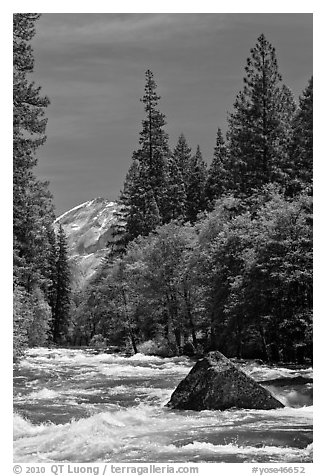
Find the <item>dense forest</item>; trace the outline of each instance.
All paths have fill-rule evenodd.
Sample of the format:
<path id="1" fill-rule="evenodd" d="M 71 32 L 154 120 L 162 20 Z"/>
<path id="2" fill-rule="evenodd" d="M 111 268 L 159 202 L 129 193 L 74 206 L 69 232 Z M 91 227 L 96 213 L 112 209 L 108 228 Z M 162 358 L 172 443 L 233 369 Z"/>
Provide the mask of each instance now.
<path id="1" fill-rule="evenodd" d="M 41 345 L 64 342 L 68 328 L 70 305 L 70 283 L 66 239 L 63 229 L 55 230 L 53 223 L 55 218 L 53 200 L 48 188 L 48 183 L 38 180 L 34 171 L 37 163 L 36 151 L 46 140 L 45 132 L 46 124 L 45 111 L 50 99 L 41 95 L 41 89 L 30 78 L 34 65 L 33 53 L 30 42 L 35 33 L 35 23 L 40 14 L 14 14 L 13 23 L 13 192 L 13 272 L 14 279 L 13 306 L 13 333 L 14 359 L 20 358 L 26 346 Z"/>
<path id="2" fill-rule="evenodd" d="M 260 358 L 266 361 L 303 361 L 312 358 L 312 177 L 313 155 L 313 81 L 309 80 L 297 103 L 291 91 L 282 81 L 275 50 L 263 34 L 259 36 L 246 63 L 242 90 L 236 96 L 232 112 L 228 115 L 226 135 L 217 125 L 216 143 L 209 165 L 203 157 L 199 144 L 193 152 L 182 133 L 172 149 L 165 129 L 167 121 L 159 106 L 160 98 L 152 71 L 146 71 L 144 95 L 141 99 L 145 112 L 140 131 L 138 148 L 134 152 L 118 202 L 113 240 L 107 246 L 107 255 L 91 283 L 80 292 L 71 293 L 66 238 L 62 228 L 54 229 L 54 208 L 47 184 L 38 180 L 33 172 L 36 162 L 36 150 L 44 143 L 46 125 L 45 110 L 49 101 L 28 77 L 33 70 L 33 53 L 29 42 L 35 33 L 36 14 L 15 14 L 14 19 L 14 355 L 19 357 L 27 345 L 70 345 L 115 346 L 122 350 L 166 356 L 185 354 L 195 356 L 214 349 L 239 358 Z"/>

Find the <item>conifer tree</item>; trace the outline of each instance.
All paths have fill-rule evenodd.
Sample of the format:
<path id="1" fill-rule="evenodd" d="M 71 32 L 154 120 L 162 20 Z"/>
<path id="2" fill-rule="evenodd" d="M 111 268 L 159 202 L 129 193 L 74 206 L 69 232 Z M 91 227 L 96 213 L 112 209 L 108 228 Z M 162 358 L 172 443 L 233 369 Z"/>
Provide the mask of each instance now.
<path id="1" fill-rule="evenodd" d="M 295 168 L 291 156 L 291 146 L 293 142 L 293 123 L 297 109 L 297 105 L 292 92 L 286 85 L 283 85 L 280 91 L 280 100 L 283 110 L 282 119 L 281 117 L 283 133 L 280 137 L 280 147 L 284 152 L 282 163 L 282 166 L 278 168 L 277 173 L 272 176 L 271 181 L 280 184 L 283 190 L 288 190 L 294 173 Z"/>
<path id="2" fill-rule="evenodd" d="M 142 122 L 142 130 L 140 133 L 139 143 L 140 147 L 133 155 L 133 159 L 138 161 L 140 165 L 140 169 L 144 179 L 148 180 L 148 184 L 151 188 L 156 202 L 160 212 L 163 207 L 165 178 L 166 161 L 171 155 L 168 143 L 168 136 L 164 130 L 166 122 L 165 117 L 157 108 L 160 98 L 156 91 L 157 87 L 152 71 L 147 70 L 145 74 L 146 81 L 144 96 L 140 99 L 144 104 L 146 117 Z"/>
<path id="3" fill-rule="evenodd" d="M 37 162 L 35 154 L 38 147 L 44 143 L 45 139 L 46 118 L 44 118 L 45 110 L 49 103 L 49 98 L 40 96 L 40 89 L 29 79 L 28 75 L 33 72 L 34 62 L 33 53 L 30 42 L 35 33 L 35 23 L 40 15 L 28 13 L 14 14 L 13 19 L 13 129 L 13 225 L 15 253 L 14 272 L 21 275 L 20 271 L 26 266 L 26 254 L 30 248 L 29 239 L 37 220 L 31 207 L 31 188 L 34 187 L 35 178 L 32 170 Z M 27 221 L 31 221 L 31 227 L 27 226 Z M 25 286 L 26 281 L 21 284 Z"/>
<path id="4" fill-rule="evenodd" d="M 186 183 L 188 179 L 189 170 L 190 166 L 191 154 L 191 149 L 188 145 L 185 138 L 184 134 L 180 134 L 177 144 L 173 152 L 173 156 L 180 171 L 182 175 L 184 182 Z"/>
<path id="5" fill-rule="evenodd" d="M 182 174 L 178 166 L 174 157 L 171 157 L 167 162 L 166 187 L 166 194 L 165 207 L 164 214 L 166 223 L 176 219 L 182 220 L 185 218 L 186 196 L 185 186 Z"/>
<path id="6" fill-rule="evenodd" d="M 127 241 L 126 228 L 128 213 L 128 207 L 124 204 L 120 198 L 117 204 L 117 208 L 114 213 L 115 222 L 111 225 L 112 233 L 111 238 L 108 243 L 109 253 L 111 258 L 122 255 L 125 251 L 126 247 L 128 243 Z"/>
<path id="7" fill-rule="evenodd" d="M 229 117 L 229 128 L 228 135 L 231 159 L 231 166 L 233 186 L 236 193 L 245 196 L 251 195 L 252 191 L 270 182 L 277 182 L 283 185 L 285 181 L 284 172 L 287 166 L 287 140 L 288 128 L 284 119 L 289 117 L 290 113 L 288 101 L 284 101 L 284 91 L 281 86 L 281 76 L 279 72 L 275 49 L 262 33 L 258 39 L 255 47 L 251 49 L 251 55 L 247 60 L 247 64 L 245 68 L 244 88 L 237 96 L 234 106 L 234 111 Z"/>
<path id="8" fill-rule="evenodd" d="M 21 358 L 28 345 L 28 330 L 31 323 L 33 319 L 33 312 L 32 307 L 30 303 L 30 295 L 20 286 L 15 283 L 13 295 L 13 356 L 14 362 L 20 358 Z"/>
<path id="9" fill-rule="evenodd" d="M 47 261 L 48 265 L 48 273 L 49 284 L 47 292 L 47 301 L 51 309 L 52 319 L 52 323 L 55 311 L 57 291 L 57 270 L 58 252 L 56 234 L 52 225 L 47 231 L 48 237 L 49 253 L 49 257 Z M 53 332 L 53 328 L 51 331 Z"/>
<path id="10" fill-rule="evenodd" d="M 32 248 L 33 248 L 32 256 L 33 266 L 33 274 L 39 276 L 39 281 L 38 285 L 42 290 L 47 300 L 50 287 L 53 286 L 52 280 L 53 276 L 52 268 L 53 266 L 53 223 L 55 218 L 54 207 L 52 200 L 52 196 L 48 189 L 48 182 L 36 181 L 31 185 L 30 210 L 34 210 L 34 219 L 32 223 L 34 239 Z"/>
<path id="11" fill-rule="evenodd" d="M 166 123 L 165 116 L 158 110 L 158 103 L 161 97 L 156 93 L 157 86 L 152 72 L 148 69 L 145 74 L 146 80 L 144 96 L 140 99 L 144 104 L 146 117 L 142 122 L 142 128 L 139 139 L 139 148 L 133 153 L 132 162 L 125 181 L 123 190 L 119 199 L 120 213 L 114 232 L 118 237 L 115 241 L 114 247 L 123 251 L 128 243 L 139 235 L 148 235 L 155 227 L 168 219 L 170 211 L 167 205 L 168 191 L 170 186 L 167 182 L 169 171 L 168 161 L 171 156 L 168 144 L 168 137 L 164 129 Z"/>
<path id="12" fill-rule="evenodd" d="M 228 165 L 228 151 L 221 129 L 218 127 L 216 142 L 213 159 L 210 166 L 207 174 L 206 189 L 206 194 L 207 206 L 209 210 L 212 210 L 215 200 L 221 197 L 223 194 L 227 192 L 229 183 L 229 173 L 227 169 Z"/>
<path id="13" fill-rule="evenodd" d="M 300 97 L 298 110 L 293 122 L 293 135 L 290 150 L 291 177 L 290 184 L 287 191 L 289 195 L 294 195 L 306 189 L 312 194 L 313 162 L 313 78 L 311 77 L 307 86 Z"/>
<path id="14" fill-rule="evenodd" d="M 206 168 L 206 164 L 203 160 L 199 145 L 197 147 L 196 154 L 191 158 L 190 163 L 190 167 L 188 179 L 186 188 L 187 192 L 187 199 L 186 208 L 187 212 L 186 219 L 193 223 L 195 222 L 198 214 L 206 209 L 206 205 L 205 188 L 207 169 Z"/>
<path id="15" fill-rule="evenodd" d="M 145 226 L 142 235 L 146 235 L 153 231 L 158 226 L 161 224 L 161 218 L 159 209 L 153 191 L 150 187 L 144 188 L 145 192 L 144 200 L 145 204 L 144 222 Z"/>
<path id="16" fill-rule="evenodd" d="M 53 331 L 53 341 L 56 343 L 61 343 L 65 342 L 68 330 L 70 310 L 70 296 L 71 292 L 70 283 L 70 273 L 68 261 L 67 244 L 66 237 L 62 225 L 60 224 L 58 232 L 57 242 L 58 250 L 56 270 L 56 282 L 55 305 L 52 325 Z"/>
<path id="17" fill-rule="evenodd" d="M 46 140 L 45 132 L 47 120 L 44 115 L 49 102 L 48 98 L 41 95 L 41 88 L 35 85 L 29 76 L 33 72 L 34 64 L 33 50 L 30 43 L 35 33 L 35 24 L 41 15 L 33 13 L 20 13 L 13 15 L 13 233 L 14 255 L 14 294 L 19 297 L 18 301 L 24 305 L 17 305 L 14 317 L 15 323 L 20 322 L 19 326 L 15 326 L 15 343 L 14 354 L 21 355 L 22 348 L 21 343 L 26 343 L 26 337 L 28 333 L 28 344 L 42 344 L 48 325 L 49 311 L 52 289 L 54 285 L 51 260 L 51 231 L 54 218 L 54 209 L 51 195 L 48 189 L 48 183 L 38 180 L 35 175 L 34 170 L 37 163 L 36 151 Z"/>
<path id="18" fill-rule="evenodd" d="M 147 174 L 142 164 L 138 160 L 134 159 L 127 176 L 123 192 L 121 196 L 121 202 L 126 208 L 127 212 L 125 229 L 126 233 L 124 239 L 127 244 L 139 235 L 148 235 L 161 221 L 160 211 Z M 163 188 L 161 192 L 163 193 Z"/>
<path id="19" fill-rule="evenodd" d="M 114 214 L 116 220 L 112 227 L 112 238 L 108 244 L 110 257 L 112 258 L 116 255 L 123 254 L 129 241 L 130 241 L 136 236 L 137 230 L 133 233 L 131 225 L 131 217 L 130 213 L 131 209 L 131 203 L 133 194 L 134 184 L 138 179 L 139 173 L 139 164 L 138 160 L 133 160 L 130 166 L 125 179 L 123 189 L 120 193 L 120 196 L 118 202 L 118 208 Z M 129 232 L 126 231 L 128 227 Z"/>
<path id="20" fill-rule="evenodd" d="M 13 223 L 14 245 L 14 273 L 18 284 L 31 293 L 35 287 L 42 285 L 39 281 L 45 278 L 47 256 L 47 231 L 54 217 L 54 212 L 51 195 L 48 190 L 48 184 L 36 179 L 33 170 L 37 162 L 35 154 L 38 147 L 42 145 L 46 139 L 45 132 L 47 120 L 44 116 L 45 110 L 49 103 L 48 97 L 41 97 L 40 90 L 29 78 L 29 74 L 33 72 L 34 62 L 33 53 L 30 42 L 35 33 L 35 23 L 41 15 L 30 13 L 20 13 L 13 16 L 13 123 Z"/>
<path id="21" fill-rule="evenodd" d="M 30 42 L 35 34 L 35 22 L 40 18 L 39 14 L 24 13 L 20 14 L 14 14 L 13 19 L 13 89 L 14 109 L 13 113 L 14 125 L 14 170 L 19 177 L 19 172 L 26 172 L 36 165 L 36 159 L 34 153 L 37 148 L 45 142 L 45 130 L 47 119 L 44 118 L 45 110 L 49 103 L 48 98 L 40 95 L 40 87 L 35 86 L 35 84 L 29 80 L 28 74 L 33 72 L 34 64 L 33 51 L 31 47 Z"/>

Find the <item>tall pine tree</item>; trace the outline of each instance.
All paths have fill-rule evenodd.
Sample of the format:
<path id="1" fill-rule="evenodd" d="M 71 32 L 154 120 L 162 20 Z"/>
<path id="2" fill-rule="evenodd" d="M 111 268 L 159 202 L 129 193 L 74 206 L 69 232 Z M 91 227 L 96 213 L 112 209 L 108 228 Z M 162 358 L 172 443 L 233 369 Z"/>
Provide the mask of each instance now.
<path id="1" fill-rule="evenodd" d="M 294 195 L 306 189 L 310 193 L 312 193 L 313 165 L 313 78 L 311 77 L 307 86 L 300 97 L 298 110 L 293 122 L 293 135 L 290 150 L 291 177 L 290 184 L 287 191 L 289 195 Z"/>
<path id="2" fill-rule="evenodd" d="M 190 171 L 191 150 L 186 141 L 184 134 L 183 133 L 179 136 L 177 144 L 173 152 L 173 156 L 180 171 L 182 175 L 184 183 L 186 183 L 188 179 L 189 169 Z"/>
<path id="3" fill-rule="evenodd" d="M 125 209 L 126 213 L 125 230 L 125 235 L 122 235 L 122 241 L 126 244 L 135 238 L 140 235 L 148 235 L 155 227 L 161 223 L 161 218 L 160 213 L 147 172 L 143 164 L 139 163 L 138 159 L 134 159 L 126 178 L 123 191 L 120 198 L 120 202 Z M 163 196 L 163 187 L 161 193 Z"/>
<path id="4" fill-rule="evenodd" d="M 49 283 L 47 294 L 48 299 L 48 303 L 51 309 L 52 318 L 54 315 L 56 303 L 57 289 L 57 268 L 58 252 L 56 234 L 54 230 L 53 226 L 47 230 L 48 235 L 48 242 L 49 258 L 47 262 L 48 268 L 47 272 Z M 49 337 L 51 338 L 51 334 Z"/>
<path id="5" fill-rule="evenodd" d="M 186 193 L 185 186 L 182 174 L 180 170 L 174 157 L 171 157 L 167 162 L 166 187 L 166 194 L 165 207 L 164 214 L 166 223 L 177 219 L 183 221 L 185 217 L 186 211 Z"/>
<path id="6" fill-rule="evenodd" d="M 14 255 L 14 295 L 18 302 L 14 315 L 14 355 L 18 356 L 22 354 L 23 348 L 26 344 L 43 344 L 48 327 L 48 321 L 50 313 L 49 307 L 53 285 L 53 275 L 51 271 L 51 233 L 54 216 L 54 209 L 51 195 L 48 189 L 48 183 L 38 180 L 35 175 L 34 170 L 37 163 L 36 152 L 46 139 L 45 132 L 47 120 L 44 115 L 49 102 L 48 98 L 41 95 L 41 88 L 35 85 L 29 76 L 33 72 L 34 62 L 33 51 L 30 43 L 35 33 L 35 24 L 40 15 L 32 13 L 20 13 L 13 16 L 13 233 Z"/>
<path id="7" fill-rule="evenodd" d="M 113 246 L 122 252 L 128 242 L 140 235 L 148 235 L 156 226 L 169 220 L 171 216 L 171 207 L 169 202 L 173 187 L 170 178 L 169 162 L 171 155 L 168 143 L 168 136 L 164 130 L 165 123 L 165 116 L 157 109 L 160 98 L 156 91 L 157 87 L 152 71 L 147 70 L 145 74 L 146 80 L 144 96 L 140 99 L 144 106 L 146 116 L 142 123 L 142 128 L 139 139 L 139 147 L 133 154 L 132 163 L 126 177 L 123 190 L 119 200 L 120 210 L 117 216 L 117 222 L 114 233 L 117 237 Z"/>
<path id="8" fill-rule="evenodd" d="M 281 86 L 281 76 L 279 72 L 275 49 L 262 33 L 258 39 L 255 47 L 251 49 L 251 55 L 247 60 L 247 64 L 245 68 L 244 88 L 237 96 L 234 106 L 234 111 L 229 117 L 229 128 L 228 135 L 231 159 L 231 167 L 234 192 L 244 196 L 250 195 L 253 191 L 267 183 L 276 182 L 284 186 L 286 182 L 285 172 L 287 165 L 287 136 L 289 129 L 287 125 L 293 104 L 289 105 L 288 98 L 284 102 L 284 90 Z"/>
<path id="9" fill-rule="evenodd" d="M 166 122 L 164 114 L 159 111 L 158 106 L 160 98 L 156 91 L 157 87 L 152 71 L 147 70 L 145 74 L 146 82 L 144 96 L 140 99 L 144 104 L 146 117 L 142 122 L 142 130 L 140 133 L 139 143 L 140 147 L 133 155 L 134 160 L 138 160 L 140 165 L 140 169 L 144 179 L 147 181 L 153 192 L 155 200 L 160 211 L 164 208 L 164 190 L 166 161 L 171 155 L 168 143 L 168 136 L 164 130 Z"/>
<path id="10" fill-rule="evenodd" d="M 190 159 L 190 168 L 186 188 L 186 200 L 187 198 L 186 207 L 186 219 L 192 223 L 196 221 L 198 214 L 206 209 L 206 202 L 205 187 L 207 171 L 206 163 L 203 160 L 199 145 L 197 147 L 196 154 Z"/>
<path id="11" fill-rule="evenodd" d="M 70 273 L 68 261 L 67 242 L 65 234 L 62 226 L 60 223 L 57 239 L 57 247 L 56 280 L 55 303 L 54 311 L 52 315 L 52 336 L 54 343 L 61 344 L 66 341 L 68 330 L 70 314 L 70 297 L 71 293 L 70 282 Z"/>
<path id="12" fill-rule="evenodd" d="M 37 162 L 35 153 L 38 147 L 43 144 L 46 138 L 45 133 L 46 124 L 45 109 L 49 103 L 49 98 L 40 96 L 40 89 L 29 78 L 29 74 L 33 72 L 34 62 L 33 53 L 30 42 L 35 33 L 35 23 L 40 15 L 29 13 L 23 13 L 13 15 L 13 223 L 14 245 L 14 274 L 19 283 L 28 288 L 30 284 L 32 263 L 33 259 L 30 255 L 30 249 L 35 240 L 35 235 L 40 229 L 40 218 L 34 206 L 35 177 L 32 171 Z"/>
<path id="13" fill-rule="evenodd" d="M 214 155 L 207 174 L 206 191 L 207 209 L 212 210 L 214 205 L 214 201 L 219 198 L 228 191 L 229 183 L 228 161 L 229 157 L 228 150 L 221 129 L 218 128 L 216 140 L 216 145 L 214 149 Z"/>

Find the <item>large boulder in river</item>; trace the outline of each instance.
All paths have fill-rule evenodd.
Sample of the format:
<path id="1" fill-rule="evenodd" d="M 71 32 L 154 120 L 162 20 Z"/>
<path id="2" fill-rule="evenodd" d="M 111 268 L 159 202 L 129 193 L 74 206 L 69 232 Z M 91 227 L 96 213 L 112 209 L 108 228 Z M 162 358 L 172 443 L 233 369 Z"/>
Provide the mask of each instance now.
<path id="1" fill-rule="evenodd" d="M 184 380 L 182 380 L 172 395 L 170 400 L 166 406 L 176 409 L 189 410 L 224 410 L 232 407 L 254 409 L 275 409 L 285 406 L 280 402 L 266 389 L 259 384 L 252 378 L 236 367 L 232 362 L 219 352 L 215 351 L 208 354 L 196 363 Z"/>

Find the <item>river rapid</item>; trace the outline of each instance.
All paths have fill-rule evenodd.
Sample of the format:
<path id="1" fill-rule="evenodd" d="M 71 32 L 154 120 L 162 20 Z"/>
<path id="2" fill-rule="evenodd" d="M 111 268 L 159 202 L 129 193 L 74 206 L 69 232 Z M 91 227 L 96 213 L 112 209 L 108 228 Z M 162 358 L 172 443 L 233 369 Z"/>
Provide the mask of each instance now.
<path id="1" fill-rule="evenodd" d="M 312 461 L 312 382 L 312 369 L 272 367 L 251 362 L 242 365 L 242 369 L 257 380 L 269 380 L 267 387 L 287 406 L 281 409 L 265 411 L 261 410 L 193 411 L 175 411 L 164 407 L 176 386 L 188 373 L 195 362 L 185 357 L 163 358 L 138 354 L 131 357 L 82 349 L 58 349 L 36 348 L 28 351 L 26 356 L 19 364 L 15 364 L 14 377 L 14 462 L 165 462 L 280 462 L 295 463 Z"/>

